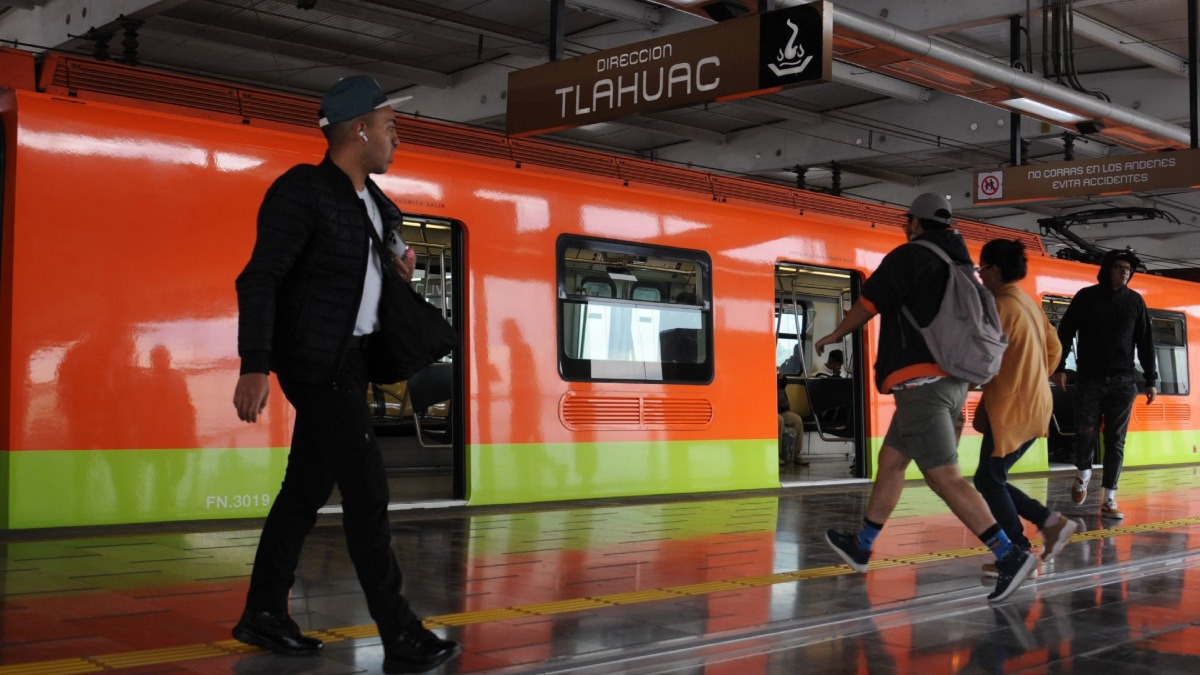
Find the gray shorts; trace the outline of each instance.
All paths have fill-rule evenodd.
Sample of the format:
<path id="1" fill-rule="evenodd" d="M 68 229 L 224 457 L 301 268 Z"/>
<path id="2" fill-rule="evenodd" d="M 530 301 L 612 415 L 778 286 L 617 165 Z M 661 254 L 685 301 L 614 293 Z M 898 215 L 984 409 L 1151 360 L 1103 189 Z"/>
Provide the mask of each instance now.
<path id="1" fill-rule="evenodd" d="M 957 451 L 958 433 L 956 429 L 956 423 L 966 399 L 968 384 L 955 378 L 947 377 L 928 384 L 893 392 L 896 410 L 884 440 L 884 445 L 894 448 L 915 462 L 922 471 L 950 464 L 956 464 L 958 460 Z"/>

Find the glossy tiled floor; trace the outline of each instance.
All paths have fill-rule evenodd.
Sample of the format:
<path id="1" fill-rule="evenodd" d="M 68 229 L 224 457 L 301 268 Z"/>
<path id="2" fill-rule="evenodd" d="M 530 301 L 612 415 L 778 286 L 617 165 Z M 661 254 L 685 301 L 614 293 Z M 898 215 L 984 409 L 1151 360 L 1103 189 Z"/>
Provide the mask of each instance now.
<path id="1" fill-rule="evenodd" d="M 1082 508 L 1069 504 L 1070 473 L 1019 480 L 1020 487 L 1085 520 L 1092 531 L 1076 537 L 1052 567 L 1001 607 L 988 607 L 978 566 L 991 558 L 925 487 L 912 484 L 878 541 L 871 571 L 863 576 L 850 572 L 822 541 L 825 528 L 858 524 L 869 488 L 857 484 L 721 497 L 699 496 L 558 508 L 415 510 L 393 514 L 394 547 L 406 574 L 407 595 L 433 628 L 463 643 L 465 653 L 442 672 L 927 673 L 991 672 L 1200 673 L 1200 468 L 1126 471 L 1120 495 L 1125 522 L 1100 521 L 1095 493 Z M 382 651 L 365 609 L 335 518 L 320 523 L 307 543 L 292 600 L 293 617 L 328 643 L 321 657 L 290 659 L 248 648 L 228 638 L 240 611 L 257 537 L 256 522 L 221 530 L 212 524 L 71 536 L 8 532 L 0 538 L 0 673 L 378 673 Z"/>

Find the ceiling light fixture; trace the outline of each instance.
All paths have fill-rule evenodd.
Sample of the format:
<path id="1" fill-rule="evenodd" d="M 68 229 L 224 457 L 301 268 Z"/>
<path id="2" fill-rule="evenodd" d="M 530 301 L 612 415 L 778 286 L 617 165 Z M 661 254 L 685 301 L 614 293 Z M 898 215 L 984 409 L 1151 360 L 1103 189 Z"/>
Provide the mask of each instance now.
<path id="1" fill-rule="evenodd" d="M 1020 97 L 999 102 L 1002 105 L 1038 117 L 1062 124 L 1076 124 L 1086 121 L 1086 117 L 1027 98 Z"/>

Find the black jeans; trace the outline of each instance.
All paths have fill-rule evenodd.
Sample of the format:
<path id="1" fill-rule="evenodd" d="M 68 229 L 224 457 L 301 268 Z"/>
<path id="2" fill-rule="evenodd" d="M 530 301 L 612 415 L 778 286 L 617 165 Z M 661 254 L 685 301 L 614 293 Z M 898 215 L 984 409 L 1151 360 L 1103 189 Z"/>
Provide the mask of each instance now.
<path id="1" fill-rule="evenodd" d="M 1028 551 L 1031 547 L 1020 519 L 1024 518 L 1041 529 L 1051 512 L 1045 505 L 1027 495 L 1019 489 L 1008 483 L 1008 472 L 1033 443 L 1035 439 L 1030 439 L 1011 454 L 1001 458 L 993 457 L 994 440 L 990 428 L 984 434 L 981 446 L 979 465 L 974 476 L 974 485 L 984 498 L 993 516 L 1015 546 Z"/>
<path id="2" fill-rule="evenodd" d="M 253 567 L 247 601 L 247 610 L 285 612 L 303 542 L 315 523 L 318 509 L 326 503 L 336 482 L 342 496 L 343 525 L 349 553 L 366 598 L 368 609 L 385 642 L 420 623 L 401 592 L 402 574 L 392 550 L 387 511 L 389 491 L 379 445 L 372 429 L 365 399 L 366 383 L 365 351 L 351 349 L 334 384 L 312 384 L 279 377 L 284 393 L 297 412 L 288 463 L 282 486 L 264 524 Z"/>
<path id="3" fill-rule="evenodd" d="M 1073 443 L 1075 465 L 1078 470 L 1090 469 L 1098 431 L 1102 421 L 1104 430 L 1103 467 L 1103 487 L 1110 490 L 1117 488 L 1123 464 L 1124 444 L 1133 406 L 1138 390 L 1132 374 L 1111 376 L 1079 376 L 1076 382 L 1074 400 L 1076 433 Z"/>

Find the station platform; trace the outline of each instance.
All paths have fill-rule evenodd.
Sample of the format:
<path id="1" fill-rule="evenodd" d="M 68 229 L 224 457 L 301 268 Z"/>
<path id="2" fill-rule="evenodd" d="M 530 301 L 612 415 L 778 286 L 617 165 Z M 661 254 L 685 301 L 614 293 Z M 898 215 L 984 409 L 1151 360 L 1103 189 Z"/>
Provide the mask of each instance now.
<path id="1" fill-rule="evenodd" d="M 1098 489 L 1079 507 L 1069 502 L 1070 472 L 1017 478 L 1019 487 L 1087 525 L 1056 559 L 1003 605 L 989 606 L 979 567 L 992 556 L 923 484 L 911 483 L 878 541 L 868 574 L 855 574 L 825 545 L 824 532 L 829 527 L 858 527 L 870 487 L 862 483 L 791 488 L 761 492 L 496 508 L 401 509 L 393 512 L 393 545 L 405 575 L 406 594 L 428 626 L 464 645 L 463 655 L 437 672 L 452 673 L 960 673 L 1197 673 L 1200 664 L 1200 466 L 1125 471 L 1119 496 L 1124 521 L 1100 520 Z M 229 636 L 242 608 L 260 522 L 245 521 L 0 534 L 0 675 L 55 673 L 381 673 L 382 649 L 346 552 L 338 517 L 324 516 L 306 542 L 290 612 L 301 627 L 327 643 L 321 657 L 281 657 L 241 644 Z"/>

